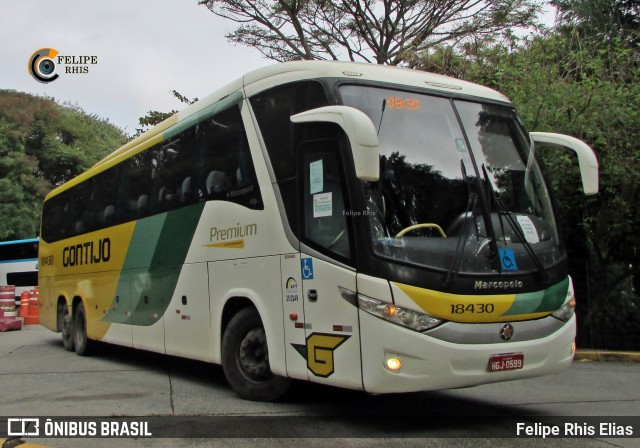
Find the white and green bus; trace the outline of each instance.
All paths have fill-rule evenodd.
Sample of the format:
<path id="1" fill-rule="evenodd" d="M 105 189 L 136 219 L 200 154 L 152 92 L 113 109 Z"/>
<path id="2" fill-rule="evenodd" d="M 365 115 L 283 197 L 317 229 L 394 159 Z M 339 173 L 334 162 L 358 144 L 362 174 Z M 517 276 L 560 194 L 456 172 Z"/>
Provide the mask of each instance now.
<path id="1" fill-rule="evenodd" d="M 598 164 L 589 146 L 569 136 L 527 132 L 506 96 L 482 86 L 414 70 L 342 62 L 302 61 L 271 66 L 248 74 L 179 113 L 119 149 L 81 175 L 53 190 L 44 201 L 39 257 L 40 315 L 43 325 L 62 334 L 65 347 L 84 356 L 99 341 L 222 364 L 226 378 L 241 398 L 272 401 L 283 394 L 292 378 L 375 393 L 419 391 L 470 386 L 554 373 L 570 367 L 574 352 L 575 323 L 573 290 L 567 270 L 567 254 L 555 218 L 554 204 L 534 142 L 570 149 L 578 154 L 585 194 L 598 192 Z"/>

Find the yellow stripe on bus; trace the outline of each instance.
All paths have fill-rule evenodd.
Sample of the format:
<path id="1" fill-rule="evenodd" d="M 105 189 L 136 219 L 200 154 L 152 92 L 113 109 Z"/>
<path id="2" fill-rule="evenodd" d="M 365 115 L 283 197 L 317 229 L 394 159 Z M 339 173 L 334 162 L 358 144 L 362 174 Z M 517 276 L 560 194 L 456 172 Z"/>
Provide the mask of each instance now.
<path id="1" fill-rule="evenodd" d="M 70 302 L 75 296 L 85 299 L 85 310 L 89 324 L 87 330 L 89 338 L 99 340 L 103 338 L 111 324 L 102 320 L 116 294 L 117 287 L 136 223 L 134 221 L 103 230 L 89 233 L 51 244 L 40 241 L 40 256 L 53 256 L 54 263 L 50 265 L 41 264 L 39 275 L 44 287 L 55 286 L 55 298 L 60 294 L 65 295 Z M 48 280 L 55 278 L 55 285 Z"/>
<path id="2" fill-rule="evenodd" d="M 424 311 L 431 315 L 450 321 L 466 323 L 474 323 L 495 322 L 505 320 L 514 321 L 534 319 L 548 315 L 548 312 L 503 316 L 512 306 L 516 298 L 516 294 L 478 295 L 471 295 L 453 294 L 421 288 L 400 283 L 392 282 Z"/>
<path id="3" fill-rule="evenodd" d="M 245 247 L 244 241 L 243 239 L 241 240 L 237 240 L 227 241 L 219 243 L 215 243 L 207 244 L 203 245 L 203 247 L 222 248 L 226 248 L 241 249 Z"/>

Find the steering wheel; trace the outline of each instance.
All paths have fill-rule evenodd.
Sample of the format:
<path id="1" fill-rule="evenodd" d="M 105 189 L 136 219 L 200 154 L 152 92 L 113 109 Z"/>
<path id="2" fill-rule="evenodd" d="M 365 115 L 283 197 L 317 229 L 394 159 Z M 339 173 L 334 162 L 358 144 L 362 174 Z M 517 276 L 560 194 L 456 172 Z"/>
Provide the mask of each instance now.
<path id="1" fill-rule="evenodd" d="M 346 226 L 326 248 L 330 249 L 345 235 L 347 228 L 346 230 Z"/>
<path id="2" fill-rule="evenodd" d="M 433 228 L 437 230 L 442 237 L 446 238 L 446 235 L 442 228 L 437 224 L 433 223 L 421 223 L 419 224 L 413 225 L 405 228 L 396 234 L 396 237 L 402 237 L 407 233 L 417 229 L 426 228 Z"/>

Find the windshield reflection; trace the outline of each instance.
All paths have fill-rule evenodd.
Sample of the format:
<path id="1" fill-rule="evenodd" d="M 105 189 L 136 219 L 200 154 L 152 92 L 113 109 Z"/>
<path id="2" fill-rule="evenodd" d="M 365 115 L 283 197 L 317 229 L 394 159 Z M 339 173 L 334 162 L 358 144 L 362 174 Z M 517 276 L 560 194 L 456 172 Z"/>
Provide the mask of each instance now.
<path id="1" fill-rule="evenodd" d="M 555 263 L 562 255 L 550 200 L 538 163 L 530 150 L 528 136 L 518 122 L 514 111 L 510 107 L 464 101 L 361 85 L 348 85 L 340 88 L 343 104 L 363 110 L 378 125 L 381 154 L 380 181 L 364 184 L 373 246 L 379 256 L 449 272 L 474 273 L 539 270 L 541 266 Z"/>

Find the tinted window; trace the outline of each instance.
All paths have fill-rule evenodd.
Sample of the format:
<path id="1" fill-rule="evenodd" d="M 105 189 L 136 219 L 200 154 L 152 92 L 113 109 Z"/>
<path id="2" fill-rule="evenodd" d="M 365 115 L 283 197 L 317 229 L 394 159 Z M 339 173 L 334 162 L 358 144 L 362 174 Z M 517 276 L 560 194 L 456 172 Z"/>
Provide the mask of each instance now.
<path id="1" fill-rule="evenodd" d="M 7 285 L 12 285 L 17 287 L 21 287 L 34 286 L 38 285 L 38 271 L 30 271 L 28 272 L 21 272 L 7 273 Z"/>
<path id="2" fill-rule="evenodd" d="M 58 195 L 45 203 L 43 213 L 42 238 L 50 242 L 153 215 L 203 201 L 218 200 L 233 202 L 252 209 L 263 209 L 263 204 L 239 108 L 234 106 L 211 117 L 95 176 Z"/>
<path id="3" fill-rule="evenodd" d="M 323 87 L 318 81 L 306 81 L 281 86 L 262 92 L 249 99 L 251 103 L 276 177 L 291 229 L 297 233 L 298 229 L 297 202 L 297 152 L 302 141 L 315 137 L 322 137 L 323 126 L 318 124 L 314 126 L 291 123 L 290 117 L 298 113 L 328 105 L 327 97 Z"/>
<path id="4" fill-rule="evenodd" d="M 38 258 L 38 241 L 26 242 L 6 244 L 0 244 L 0 261 L 10 260 L 34 259 Z"/>
<path id="5" fill-rule="evenodd" d="M 326 250 L 345 258 L 350 258 L 349 236 L 347 225 L 347 213 L 348 207 L 344 186 L 343 172 L 340 156 L 338 140 L 326 140 L 306 143 L 301 147 L 302 159 L 302 173 L 303 180 L 302 201 L 304 229 L 304 238 L 311 246 L 315 246 L 320 250 Z"/>

